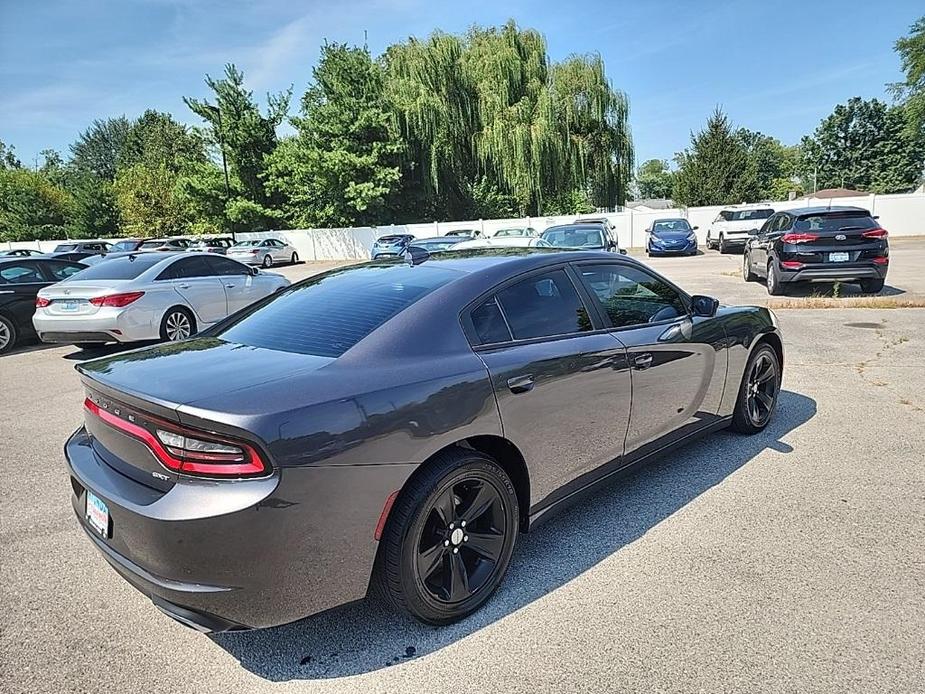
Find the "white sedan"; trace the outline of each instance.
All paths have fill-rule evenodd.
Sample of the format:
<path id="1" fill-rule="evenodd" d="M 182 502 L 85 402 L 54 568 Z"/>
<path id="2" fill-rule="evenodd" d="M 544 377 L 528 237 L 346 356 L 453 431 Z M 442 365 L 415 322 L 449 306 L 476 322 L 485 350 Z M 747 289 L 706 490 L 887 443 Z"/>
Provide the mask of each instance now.
<path id="1" fill-rule="evenodd" d="M 175 341 L 187 338 L 254 302 L 288 286 L 290 281 L 280 275 L 260 271 L 223 256 L 206 253 L 181 254 L 152 252 L 128 255 L 102 262 L 38 292 L 33 323 L 39 338 L 46 342 L 70 344 L 95 344 L 149 340 Z"/>
<path id="2" fill-rule="evenodd" d="M 527 236 L 504 236 L 500 237 L 496 235 L 492 237 L 463 241 L 452 246 L 450 250 L 455 251 L 462 250 L 507 247 L 519 247 L 528 248 L 532 247 L 549 248 L 553 247 L 548 242 L 540 238 Z"/>
<path id="3" fill-rule="evenodd" d="M 240 241 L 226 250 L 227 256 L 248 264 L 261 266 L 268 268 L 277 263 L 287 263 L 296 264 L 299 260 L 298 255 L 295 248 L 279 239 L 270 238 Z"/>

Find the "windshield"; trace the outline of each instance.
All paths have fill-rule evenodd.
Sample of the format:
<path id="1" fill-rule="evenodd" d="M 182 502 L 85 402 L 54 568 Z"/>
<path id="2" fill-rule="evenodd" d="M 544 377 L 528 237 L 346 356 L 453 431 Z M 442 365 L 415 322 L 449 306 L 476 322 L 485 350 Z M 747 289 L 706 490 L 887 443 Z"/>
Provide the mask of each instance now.
<path id="1" fill-rule="evenodd" d="M 563 226 L 549 228 L 542 234 L 542 239 L 554 247 L 565 248 L 605 248 L 604 234 L 600 228 L 585 226 Z"/>
<path id="2" fill-rule="evenodd" d="M 229 342 L 281 351 L 337 358 L 389 319 L 426 295 L 460 275 L 458 271 L 435 267 L 388 263 L 341 269 L 311 278 L 283 292 L 272 301 L 257 308 L 214 336 Z"/>
<path id="3" fill-rule="evenodd" d="M 147 241 L 141 244 L 140 249 L 152 249 L 159 248 L 167 244 L 166 242 L 161 240 L 153 240 Z"/>
<path id="4" fill-rule="evenodd" d="M 760 220 L 769 218 L 775 211 L 767 207 L 766 209 L 734 210 L 725 210 L 719 213 L 723 221 L 737 221 Z"/>
<path id="5" fill-rule="evenodd" d="M 123 280 L 134 279 L 169 255 L 157 253 L 155 254 L 127 255 L 123 257 L 108 259 L 104 262 L 100 262 L 72 276 L 64 281 L 77 280 Z"/>
<path id="6" fill-rule="evenodd" d="M 392 245 L 400 243 L 404 241 L 406 237 L 402 236 L 385 236 L 379 238 L 376 243 L 382 245 Z"/>
<path id="7" fill-rule="evenodd" d="M 262 240 L 257 239 L 255 240 L 247 240 L 239 241 L 234 244 L 237 247 L 246 247 L 259 246 Z"/>
<path id="8" fill-rule="evenodd" d="M 652 229 L 652 233 L 656 233 L 665 231 L 684 232 L 692 230 L 687 220 L 681 219 L 676 219 L 674 220 L 661 220 L 654 223 Z"/>
<path id="9" fill-rule="evenodd" d="M 859 211 L 848 211 L 817 214 L 804 216 L 797 219 L 794 225 L 794 231 L 833 231 L 858 229 L 863 230 L 877 228 L 878 224 L 868 213 Z"/>
<path id="10" fill-rule="evenodd" d="M 112 245 L 110 251 L 128 251 L 135 250 L 137 243 L 136 241 L 121 241 Z"/>

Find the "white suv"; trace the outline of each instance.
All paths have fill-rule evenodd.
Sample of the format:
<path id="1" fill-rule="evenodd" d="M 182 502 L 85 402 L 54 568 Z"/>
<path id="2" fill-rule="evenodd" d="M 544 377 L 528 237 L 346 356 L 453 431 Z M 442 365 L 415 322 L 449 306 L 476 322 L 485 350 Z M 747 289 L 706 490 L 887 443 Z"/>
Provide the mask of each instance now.
<path id="1" fill-rule="evenodd" d="M 731 248 L 744 249 L 751 230 L 760 228 L 769 217 L 774 214 L 775 210 L 765 204 L 732 206 L 722 209 L 707 231 L 706 242 L 707 248 L 713 249 L 718 248 L 721 253 L 725 253 Z"/>

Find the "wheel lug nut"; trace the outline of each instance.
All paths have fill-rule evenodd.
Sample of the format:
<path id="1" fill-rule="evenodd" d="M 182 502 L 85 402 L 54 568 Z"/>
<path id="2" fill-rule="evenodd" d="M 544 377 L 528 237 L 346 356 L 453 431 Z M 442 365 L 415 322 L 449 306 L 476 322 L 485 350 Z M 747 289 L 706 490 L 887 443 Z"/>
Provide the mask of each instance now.
<path id="1" fill-rule="evenodd" d="M 466 525 L 466 521 L 462 521 L 461 523 L 461 527 L 465 527 Z"/>
<path id="2" fill-rule="evenodd" d="M 445 540 L 444 542 L 444 546 L 449 546 L 450 542 L 449 540 Z"/>
<path id="3" fill-rule="evenodd" d="M 455 528 L 454 523 L 450 523 L 449 525 L 449 529 L 451 530 Z"/>
<path id="4" fill-rule="evenodd" d="M 457 554 L 459 550 L 457 549 L 459 548 L 454 548 L 453 551 L 454 554 Z"/>
<path id="5" fill-rule="evenodd" d="M 466 535 L 465 537 L 464 535 L 463 542 L 468 541 L 469 537 Z"/>

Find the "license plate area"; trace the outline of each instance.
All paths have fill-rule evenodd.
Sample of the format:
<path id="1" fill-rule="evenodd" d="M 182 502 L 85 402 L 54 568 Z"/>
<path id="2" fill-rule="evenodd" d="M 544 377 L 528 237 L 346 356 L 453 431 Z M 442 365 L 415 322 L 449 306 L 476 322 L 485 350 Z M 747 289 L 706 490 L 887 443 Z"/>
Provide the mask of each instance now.
<path id="1" fill-rule="evenodd" d="M 107 505 L 100 499 L 87 489 L 86 496 L 86 507 L 85 514 L 88 524 L 103 537 L 109 537 L 109 513 Z"/>
<path id="2" fill-rule="evenodd" d="M 848 262 L 850 259 L 850 254 L 847 252 L 833 252 L 829 254 L 829 262 Z"/>

